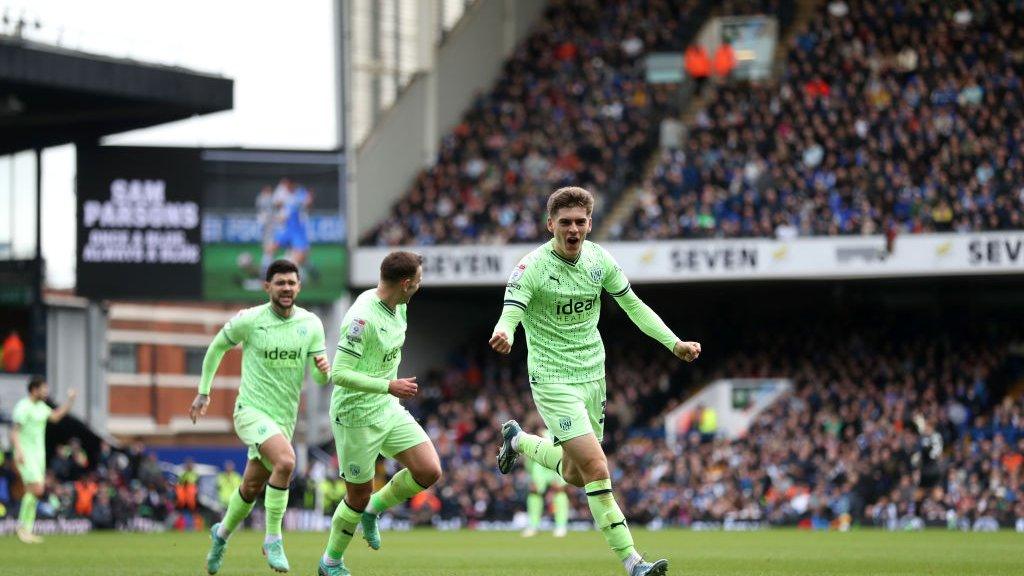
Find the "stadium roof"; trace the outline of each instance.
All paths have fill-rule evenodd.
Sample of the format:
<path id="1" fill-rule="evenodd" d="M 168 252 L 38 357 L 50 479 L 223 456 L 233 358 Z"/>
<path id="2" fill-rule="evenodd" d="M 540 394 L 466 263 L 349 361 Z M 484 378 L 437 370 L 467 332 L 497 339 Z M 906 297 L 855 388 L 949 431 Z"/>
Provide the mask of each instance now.
<path id="1" fill-rule="evenodd" d="M 233 108 L 233 80 L 190 70 L 84 53 L 12 37 L 0 36 L 0 154 L 82 141 L 94 141 L 103 136 L 166 123 L 198 115 L 227 110 Z"/>

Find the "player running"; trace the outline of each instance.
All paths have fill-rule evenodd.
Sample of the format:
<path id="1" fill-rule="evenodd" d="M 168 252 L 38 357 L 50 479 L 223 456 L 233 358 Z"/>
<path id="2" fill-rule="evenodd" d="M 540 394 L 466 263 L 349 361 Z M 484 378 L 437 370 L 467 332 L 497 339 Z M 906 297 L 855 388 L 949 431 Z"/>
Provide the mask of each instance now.
<path id="1" fill-rule="evenodd" d="M 65 403 L 54 411 L 45 401 L 49 395 L 49 384 L 41 377 L 35 376 L 30 379 L 27 387 L 28 395 L 16 404 L 12 413 L 13 425 L 11 437 L 14 453 L 15 464 L 26 490 L 21 501 L 16 533 L 20 541 L 29 544 L 42 543 L 42 538 L 32 533 L 36 514 L 37 505 L 43 495 L 46 463 L 45 440 L 47 422 L 57 423 L 70 411 L 77 394 L 76 389 L 70 389 Z"/>
<path id="2" fill-rule="evenodd" d="M 624 516 L 614 498 L 606 457 L 601 447 L 606 399 L 604 363 L 605 351 L 598 329 L 601 291 L 606 289 L 632 320 L 644 332 L 687 362 L 695 360 L 702 350 L 699 343 L 681 341 L 648 306 L 637 297 L 615 260 L 601 246 L 585 240 L 592 227 L 593 196 L 586 190 L 575 186 L 557 189 L 549 198 L 547 227 L 554 238 L 525 256 L 512 272 L 506 288 L 503 310 L 488 344 L 496 351 L 506 355 L 511 349 L 516 327 L 522 320 L 528 345 L 528 369 L 533 397 L 547 428 L 555 435 L 552 441 L 522 431 L 515 419 L 502 425 L 503 442 L 498 453 L 498 470 L 508 474 L 520 454 L 557 473 L 570 484 L 584 488 L 595 523 L 631 576 L 655 576 L 667 573 L 668 560 L 645 561 L 636 550 Z"/>
<path id="3" fill-rule="evenodd" d="M 415 377 L 397 378 L 407 326 L 407 303 L 419 288 L 422 276 L 421 256 L 398 250 L 386 256 L 381 264 L 379 286 L 361 293 L 344 316 L 340 332 L 340 338 L 330 377 L 336 386 L 332 394 L 331 415 L 340 475 L 346 480 L 347 493 L 333 515 L 330 537 L 318 569 L 320 576 L 349 576 L 342 558 L 358 524 L 362 525 L 363 537 L 372 549 L 379 549 L 381 541 L 377 525 L 377 515 L 432 486 L 442 476 L 439 457 L 425 432 L 398 400 L 414 396 L 419 391 Z M 404 466 L 384 487 L 372 494 L 375 464 L 378 454 L 393 458 Z"/>
<path id="4" fill-rule="evenodd" d="M 270 299 L 268 303 L 241 311 L 220 330 L 210 345 L 204 358 L 199 392 L 188 412 L 193 422 L 208 411 L 212 379 L 225 353 L 239 343 L 243 346 L 241 383 L 233 414 L 235 432 L 248 448 L 248 460 L 239 490 L 233 494 L 222 520 L 211 527 L 211 547 L 206 559 L 208 574 L 214 574 L 220 569 L 229 536 L 250 513 L 256 498 L 265 488 L 266 530 L 263 551 L 271 568 L 279 572 L 290 570 L 282 543 L 281 524 L 288 500 L 288 490 L 295 463 L 295 454 L 290 442 L 294 430 L 300 395 L 307 365 L 314 366 L 313 379 L 319 384 L 327 383 L 329 367 L 325 353 L 325 341 L 322 323 L 317 316 L 295 305 L 301 286 L 297 267 L 292 261 L 275 260 L 267 269 L 265 287 Z"/>

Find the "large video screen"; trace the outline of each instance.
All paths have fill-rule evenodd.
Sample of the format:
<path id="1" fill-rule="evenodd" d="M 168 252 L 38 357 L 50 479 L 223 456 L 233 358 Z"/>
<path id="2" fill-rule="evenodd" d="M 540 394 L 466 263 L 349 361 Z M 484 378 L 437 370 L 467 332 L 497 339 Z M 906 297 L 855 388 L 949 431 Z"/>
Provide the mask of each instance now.
<path id="1" fill-rule="evenodd" d="M 209 151 L 203 154 L 204 205 L 203 210 L 203 282 L 205 298 L 210 300 L 253 301 L 267 299 L 263 287 L 266 267 L 276 258 L 285 257 L 299 264 L 303 288 L 299 302 L 325 302 L 338 298 L 344 290 L 346 273 L 345 224 L 341 209 L 342 199 L 339 157 L 333 154 L 312 153 Z"/>
<path id="2" fill-rule="evenodd" d="M 263 280 L 266 268 L 274 258 L 287 257 L 299 264 L 304 288 L 299 303 L 325 303 L 341 297 L 346 287 L 347 276 L 342 157 L 338 153 L 117 147 L 83 147 L 78 154 L 78 247 L 77 292 L 86 297 L 105 299 L 177 299 L 257 302 L 266 299 Z"/>

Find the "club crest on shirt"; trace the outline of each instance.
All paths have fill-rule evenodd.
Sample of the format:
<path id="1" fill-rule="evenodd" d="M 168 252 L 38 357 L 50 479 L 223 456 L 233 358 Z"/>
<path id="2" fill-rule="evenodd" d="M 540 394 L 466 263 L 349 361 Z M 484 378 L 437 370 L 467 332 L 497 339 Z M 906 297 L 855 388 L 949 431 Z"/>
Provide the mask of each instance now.
<path id="1" fill-rule="evenodd" d="M 508 283 L 514 283 L 518 281 L 523 275 L 525 271 L 526 267 L 526 263 L 519 263 L 516 267 L 511 274 L 509 278 Z"/>
<path id="2" fill-rule="evenodd" d="M 567 431 L 571 428 L 572 424 L 571 418 L 567 417 L 561 417 L 558 422 L 559 426 L 562 431 Z"/>
<path id="3" fill-rule="evenodd" d="M 359 466 L 353 463 L 349 465 L 348 469 L 352 476 L 358 476 L 361 470 Z"/>
<path id="4" fill-rule="evenodd" d="M 351 321 L 346 337 L 350 340 L 355 341 L 360 341 L 362 333 L 364 332 L 366 325 L 366 321 L 360 318 L 356 318 Z"/>
<path id="5" fill-rule="evenodd" d="M 302 326 L 297 329 L 297 331 L 298 335 L 302 337 L 306 336 L 308 332 L 306 327 Z"/>
<path id="6" fill-rule="evenodd" d="M 591 278 L 595 282 L 600 282 L 602 278 L 604 273 L 603 268 L 599 267 L 595 267 L 590 269 L 589 273 Z"/>

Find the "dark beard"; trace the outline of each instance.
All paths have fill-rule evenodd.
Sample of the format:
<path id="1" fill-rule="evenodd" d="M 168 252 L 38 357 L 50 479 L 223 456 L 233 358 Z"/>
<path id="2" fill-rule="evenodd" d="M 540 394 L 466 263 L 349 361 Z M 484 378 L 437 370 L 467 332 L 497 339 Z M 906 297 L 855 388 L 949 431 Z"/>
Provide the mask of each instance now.
<path id="1" fill-rule="evenodd" d="M 295 297 L 292 295 L 290 304 L 286 306 L 281 303 L 279 298 L 272 298 L 273 305 L 280 309 L 285 310 L 289 310 L 294 307 L 295 303 Z"/>

